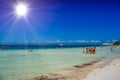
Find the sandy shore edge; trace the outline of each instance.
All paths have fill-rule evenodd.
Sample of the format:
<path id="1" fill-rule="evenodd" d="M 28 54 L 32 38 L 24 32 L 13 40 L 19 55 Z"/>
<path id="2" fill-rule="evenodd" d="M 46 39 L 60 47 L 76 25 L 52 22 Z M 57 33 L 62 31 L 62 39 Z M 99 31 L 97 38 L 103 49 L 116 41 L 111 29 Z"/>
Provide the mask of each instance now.
<path id="1" fill-rule="evenodd" d="M 51 73 L 47 75 L 43 75 L 36 77 L 32 79 L 28 79 L 31 80 L 84 80 L 88 74 L 94 70 L 94 69 L 98 68 L 102 68 L 106 66 L 107 65 L 108 65 L 114 60 L 118 58 L 120 58 L 120 56 L 113 56 L 115 57 L 110 57 L 102 60 L 100 61 L 94 61 L 90 63 L 86 63 L 82 65 L 76 65 L 72 68 L 70 69 L 66 69 L 60 72 L 54 73 L 56 74 Z"/>

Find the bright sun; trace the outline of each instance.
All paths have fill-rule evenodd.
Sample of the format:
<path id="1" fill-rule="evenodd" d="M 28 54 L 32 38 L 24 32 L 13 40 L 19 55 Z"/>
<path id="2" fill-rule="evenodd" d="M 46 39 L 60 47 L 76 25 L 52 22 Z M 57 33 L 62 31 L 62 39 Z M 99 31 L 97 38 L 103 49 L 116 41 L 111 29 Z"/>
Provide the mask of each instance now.
<path id="1" fill-rule="evenodd" d="M 18 4 L 16 7 L 16 14 L 19 16 L 25 16 L 26 15 L 28 10 L 26 5 L 24 4 Z"/>

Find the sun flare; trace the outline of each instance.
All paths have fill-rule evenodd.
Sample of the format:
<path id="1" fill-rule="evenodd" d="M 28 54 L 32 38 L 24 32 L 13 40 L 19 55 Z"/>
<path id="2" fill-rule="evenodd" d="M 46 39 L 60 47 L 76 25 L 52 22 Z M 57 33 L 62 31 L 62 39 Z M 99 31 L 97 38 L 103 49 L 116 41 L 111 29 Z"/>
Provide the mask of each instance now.
<path id="1" fill-rule="evenodd" d="M 27 14 L 28 8 L 27 10 L 27 5 L 23 4 L 18 4 L 16 7 L 16 14 L 19 16 L 25 16 Z"/>

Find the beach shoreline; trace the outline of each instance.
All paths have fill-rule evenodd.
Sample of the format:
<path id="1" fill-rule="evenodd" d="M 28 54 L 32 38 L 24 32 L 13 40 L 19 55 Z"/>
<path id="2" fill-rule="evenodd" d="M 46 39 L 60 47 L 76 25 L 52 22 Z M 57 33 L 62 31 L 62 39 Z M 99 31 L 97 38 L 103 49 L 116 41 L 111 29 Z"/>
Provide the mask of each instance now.
<path id="1" fill-rule="evenodd" d="M 88 75 L 94 70 L 99 68 L 103 68 L 108 65 L 113 61 L 116 59 L 120 59 L 120 56 L 113 56 L 115 57 L 110 57 L 99 61 L 95 61 L 88 63 L 87 63 L 80 65 L 76 65 L 73 67 L 69 69 L 66 69 L 62 71 L 55 73 L 51 73 L 47 75 L 43 75 L 36 77 L 35 77 L 31 79 L 28 80 L 84 80 L 87 76 Z"/>

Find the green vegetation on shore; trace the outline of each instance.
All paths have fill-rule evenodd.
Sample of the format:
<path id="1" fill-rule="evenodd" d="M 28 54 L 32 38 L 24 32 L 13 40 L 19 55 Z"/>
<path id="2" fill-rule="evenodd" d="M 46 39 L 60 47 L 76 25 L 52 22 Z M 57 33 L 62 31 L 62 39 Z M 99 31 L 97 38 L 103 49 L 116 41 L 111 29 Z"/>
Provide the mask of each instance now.
<path id="1" fill-rule="evenodd" d="M 113 43 L 113 45 L 120 46 L 120 41 L 117 41 Z"/>

